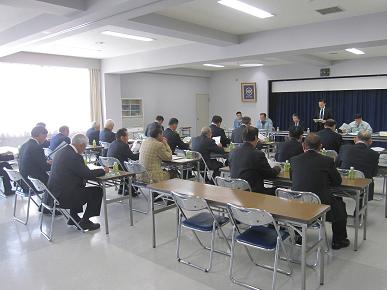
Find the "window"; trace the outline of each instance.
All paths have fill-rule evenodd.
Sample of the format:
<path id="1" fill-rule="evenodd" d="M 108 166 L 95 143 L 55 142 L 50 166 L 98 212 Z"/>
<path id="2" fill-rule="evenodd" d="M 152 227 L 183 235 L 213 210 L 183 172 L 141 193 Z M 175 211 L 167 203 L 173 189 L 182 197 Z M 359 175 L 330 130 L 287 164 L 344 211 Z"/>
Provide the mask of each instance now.
<path id="1" fill-rule="evenodd" d="M 0 63 L 0 78 L 1 82 L 0 91 L 0 122 L 2 125 L 0 128 L 0 136 L 7 137 L 28 135 L 37 122 L 43 122 L 47 124 L 47 128 L 49 132 L 56 132 L 61 125 L 68 125 L 72 133 L 81 131 L 84 132 L 90 125 L 90 78 L 88 69 L 31 65 L 25 64 Z"/>
<path id="2" fill-rule="evenodd" d="M 122 119 L 124 127 L 128 128 L 132 128 L 143 127 L 143 119 L 142 100 L 140 99 L 122 99 Z"/>

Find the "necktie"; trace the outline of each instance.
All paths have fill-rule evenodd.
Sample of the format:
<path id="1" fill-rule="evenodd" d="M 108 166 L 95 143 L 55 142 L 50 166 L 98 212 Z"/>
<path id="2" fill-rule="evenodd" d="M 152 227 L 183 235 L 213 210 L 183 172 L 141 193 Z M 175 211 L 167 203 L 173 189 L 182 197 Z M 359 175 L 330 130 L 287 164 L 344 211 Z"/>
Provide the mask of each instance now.
<path id="1" fill-rule="evenodd" d="M 320 111 L 320 119 L 323 119 L 324 115 L 324 109 L 323 107 Z"/>

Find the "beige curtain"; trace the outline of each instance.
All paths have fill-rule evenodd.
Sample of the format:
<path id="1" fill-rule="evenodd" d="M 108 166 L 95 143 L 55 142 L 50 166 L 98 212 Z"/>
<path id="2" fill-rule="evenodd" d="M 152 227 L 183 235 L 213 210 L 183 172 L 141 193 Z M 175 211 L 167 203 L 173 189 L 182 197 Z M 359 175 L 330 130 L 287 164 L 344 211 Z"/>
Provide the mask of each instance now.
<path id="1" fill-rule="evenodd" d="M 90 77 L 90 90 L 91 118 L 92 121 L 96 121 L 102 124 L 102 107 L 101 86 L 101 71 L 98 69 L 89 69 Z"/>

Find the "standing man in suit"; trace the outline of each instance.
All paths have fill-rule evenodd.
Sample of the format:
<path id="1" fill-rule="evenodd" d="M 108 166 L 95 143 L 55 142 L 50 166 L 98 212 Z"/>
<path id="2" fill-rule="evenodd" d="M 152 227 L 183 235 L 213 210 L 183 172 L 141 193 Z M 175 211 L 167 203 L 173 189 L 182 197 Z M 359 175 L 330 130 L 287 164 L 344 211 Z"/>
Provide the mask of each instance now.
<path id="1" fill-rule="evenodd" d="M 264 193 L 274 195 L 274 188 L 264 188 L 264 178 L 272 178 L 278 175 L 281 170 L 282 169 L 278 166 L 271 168 L 265 155 L 262 151 L 256 149 L 258 141 L 258 129 L 250 126 L 245 128 L 243 135 L 244 142 L 242 145 L 231 152 L 229 160 L 230 168 L 230 173 L 232 178 L 240 178 L 246 180 L 250 185 L 253 192 Z"/>
<path id="2" fill-rule="evenodd" d="M 242 114 L 239 110 L 237 113 L 236 111 L 236 118 L 233 123 L 233 129 L 235 129 L 241 126 L 242 124 Z"/>
<path id="3" fill-rule="evenodd" d="M 156 115 L 155 121 L 147 125 L 146 129 L 145 130 L 144 134 L 146 137 L 150 137 L 150 129 L 155 126 L 158 125 L 161 127 L 162 131 L 164 131 L 164 127 L 162 125 L 164 121 L 164 117 L 160 115 L 158 115 L 157 117 Z"/>
<path id="4" fill-rule="evenodd" d="M 178 123 L 178 119 L 174 118 L 171 118 L 168 123 L 169 127 L 163 132 L 163 136 L 166 138 L 169 145 L 172 151 L 172 153 L 174 153 L 176 148 L 177 148 L 181 150 L 185 150 L 189 149 L 189 144 L 182 141 L 180 136 L 178 132 L 177 131 Z"/>
<path id="5" fill-rule="evenodd" d="M 162 169 L 161 164 L 164 161 L 172 161 L 172 152 L 169 146 L 166 138 L 164 138 L 162 134 L 163 132 L 161 125 L 157 124 L 149 128 L 149 138 L 145 139 L 142 143 L 140 148 L 139 157 L 139 161 L 141 165 L 143 165 L 148 172 L 153 182 L 158 182 L 172 178 L 169 172 Z"/>
<path id="6" fill-rule="evenodd" d="M 86 135 L 87 136 L 89 140 L 89 144 L 92 145 L 94 140 L 95 140 L 96 144 L 99 144 L 100 126 L 100 125 L 98 122 L 94 121 L 91 128 L 87 130 Z"/>
<path id="7" fill-rule="evenodd" d="M 211 153 L 216 154 L 225 154 L 223 147 L 222 149 L 222 144 L 217 145 L 212 138 L 212 131 L 210 127 L 205 127 L 201 129 L 201 135 L 193 138 L 192 141 L 192 150 L 201 153 L 201 154 L 209 169 L 213 171 L 213 178 L 220 175 L 219 169 L 223 167 L 223 163 L 211 158 Z M 204 166 L 204 164 L 201 165 Z"/>
<path id="8" fill-rule="evenodd" d="M 347 238 L 347 232 L 346 228 L 347 218 L 346 208 L 342 198 L 334 196 L 329 192 L 329 187 L 341 185 L 342 180 L 340 174 L 337 170 L 333 159 L 329 157 L 321 155 L 320 151 L 322 147 L 320 138 L 318 135 L 311 133 L 306 138 L 304 142 L 305 153 L 294 157 L 290 159 L 291 168 L 290 173 L 292 181 L 292 190 L 313 192 L 318 195 L 322 203 L 331 206 L 331 210 L 327 213 L 327 220 L 332 222 L 332 230 L 333 234 L 332 243 L 332 249 L 338 249 L 348 247 L 350 242 Z"/>
<path id="9" fill-rule="evenodd" d="M 350 167 L 354 167 L 354 169 L 362 171 L 366 177 L 371 179 L 377 175 L 379 158 L 379 154 L 373 150 L 369 148 L 372 143 L 371 133 L 366 131 L 360 131 L 354 140 L 355 145 L 350 144 L 342 146 L 338 157 L 338 161 L 340 168 L 345 169 L 349 169 Z M 369 187 L 369 200 L 373 200 L 374 188 L 374 182 L 372 182 Z"/>
<path id="10" fill-rule="evenodd" d="M 272 132 L 273 130 L 273 123 L 271 119 L 267 117 L 266 113 L 260 113 L 258 122 L 257 123 L 257 129 L 262 130 L 267 130 L 267 132 Z"/>
<path id="11" fill-rule="evenodd" d="M 92 231 L 98 229 L 100 225 L 89 220 L 91 217 L 100 215 L 100 211 L 103 193 L 101 188 L 92 186 L 86 187 L 86 181 L 103 175 L 109 172 L 109 168 L 90 170 L 85 164 L 82 156 L 89 141 L 85 135 L 81 134 L 77 134 L 73 138 L 70 145 L 66 146 L 58 152 L 54 159 L 48 185 L 49 189 L 58 200 L 62 208 L 70 209 L 70 215 L 80 226 L 84 230 Z M 87 204 L 85 212 L 81 218 L 78 214 L 83 212 L 83 205 Z M 72 220 L 68 220 L 68 225 L 75 225 Z"/>
<path id="12" fill-rule="evenodd" d="M 211 122 L 210 128 L 212 132 L 212 137 L 221 137 L 220 139 L 220 143 L 221 143 L 223 147 L 227 147 L 228 144 L 230 144 L 230 139 L 226 137 L 224 129 L 220 127 L 222 122 L 222 117 L 217 115 L 214 115 L 212 119 L 212 124 Z"/>
<path id="13" fill-rule="evenodd" d="M 323 123 L 319 122 L 318 124 L 317 122 L 317 131 L 323 130 L 325 121 L 329 119 L 333 119 L 333 114 L 331 109 L 327 107 L 326 106 L 326 102 L 324 99 L 320 99 L 318 103 L 318 109 L 317 109 L 315 114 L 314 119 L 322 119 L 323 121 Z"/>
<path id="14" fill-rule="evenodd" d="M 105 121 L 104 128 L 100 133 L 99 137 L 100 141 L 104 142 L 111 143 L 116 139 L 115 133 L 113 131 L 114 125 L 115 125 L 113 120 L 111 119 L 109 119 Z"/>
<path id="15" fill-rule="evenodd" d="M 303 131 L 305 131 L 305 127 L 303 123 L 301 121 L 300 116 L 296 113 L 295 112 L 292 116 L 292 121 L 290 125 L 288 130 L 290 131 L 294 131 L 299 129 Z"/>
<path id="16" fill-rule="evenodd" d="M 50 147 L 49 147 L 53 152 L 62 142 L 66 142 L 68 144 L 70 144 L 71 141 L 69 137 L 69 132 L 70 134 L 69 127 L 67 126 L 61 126 L 59 129 L 59 133 L 52 137 L 50 141 Z"/>
<path id="17" fill-rule="evenodd" d="M 335 132 L 336 128 L 336 121 L 332 119 L 327 119 L 324 125 L 324 129 L 320 130 L 317 134 L 320 138 L 321 139 L 322 147 L 326 149 L 327 150 L 333 150 L 339 153 L 340 148 L 343 142 L 342 137 L 341 135 Z"/>
<path id="18" fill-rule="evenodd" d="M 50 166 L 51 161 L 47 161 L 47 160 L 44 154 L 44 151 L 41 145 L 43 144 L 47 137 L 48 132 L 44 127 L 39 126 L 32 128 L 31 134 L 31 138 L 26 142 L 22 145 L 19 151 L 19 170 L 24 179 L 29 182 L 28 176 L 38 179 L 46 185 L 48 181 L 48 176 L 47 172 L 50 171 L 51 165 Z"/>
<path id="19" fill-rule="evenodd" d="M 242 124 L 237 128 L 236 128 L 232 131 L 231 140 L 232 143 L 242 143 L 244 142 L 243 137 L 243 133 L 245 130 L 245 128 L 251 126 L 251 118 L 246 116 L 244 117 L 242 117 Z"/>
<path id="20" fill-rule="evenodd" d="M 301 154 L 304 152 L 302 144 L 303 132 L 301 128 L 299 127 L 293 128 L 295 129 L 289 131 L 289 138 L 287 141 L 279 143 L 277 151 L 275 155 L 275 160 L 279 162 L 285 162 L 293 157 Z"/>

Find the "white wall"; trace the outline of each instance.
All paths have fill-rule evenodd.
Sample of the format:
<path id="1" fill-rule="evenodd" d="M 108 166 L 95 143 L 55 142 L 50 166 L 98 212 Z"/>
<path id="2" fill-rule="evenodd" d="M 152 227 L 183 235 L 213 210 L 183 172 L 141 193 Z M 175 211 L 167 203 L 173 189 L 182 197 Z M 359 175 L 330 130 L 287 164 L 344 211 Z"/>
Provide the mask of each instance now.
<path id="1" fill-rule="evenodd" d="M 243 114 L 251 117 L 255 123 L 260 112 L 268 112 L 268 81 L 282 79 L 309 78 L 319 77 L 320 67 L 309 65 L 281 65 L 279 66 L 268 66 L 264 67 L 222 71 L 214 72 L 210 80 L 210 114 L 220 114 L 223 118 L 223 127 L 228 128 L 232 126 L 236 111 L 242 111 Z M 381 58 L 372 58 L 340 62 L 331 66 L 331 76 L 363 75 L 374 74 L 387 74 L 387 57 Z M 240 82 L 257 82 L 257 103 L 242 103 L 241 99 Z"/>
<path id="2" fill-rule="evenodd" d="M 209 79 L 205 77 L 185 76 L 172 75 L 152 73 L 136 73 L 121 75 L 121 96 L 125 98 L 139 98 L 143 100 L 144 116 L 144 122 L 147 124 L 153 121 L 156 115 L 164 115 L 166 125 L 170 117 L 176 117 L 179 121 L 179 126 L 192 126 L 192 132 L 196 132 L 196 94 L 205 94 L 209 93 Z"/>

